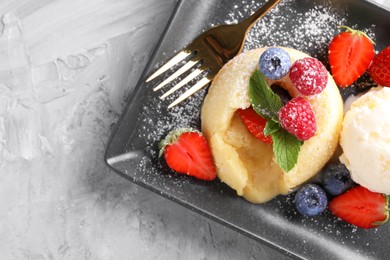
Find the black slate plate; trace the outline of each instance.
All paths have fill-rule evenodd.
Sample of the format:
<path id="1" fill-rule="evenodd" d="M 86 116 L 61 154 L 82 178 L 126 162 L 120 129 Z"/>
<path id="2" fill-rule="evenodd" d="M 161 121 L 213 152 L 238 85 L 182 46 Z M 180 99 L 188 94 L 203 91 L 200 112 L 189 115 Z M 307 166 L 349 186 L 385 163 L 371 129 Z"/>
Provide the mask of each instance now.
<path id="1" fill-rule="evenodd" d="M 184 126 L 200 128 L 199 112 L 203 98 L 207 90 L 200 91 L 194 97 L 169 111 L 165 109 L 171 100 L 161 101 L 158 97 L 162 92 L 152 92 L 153 84 L 142 83 L 147 75 L 189 42 L 202 31 L 214 25 L 239 20 L 249 15 L 265 1 L 202 0 L 198 1 L 180 0 L 164 34 L 141 78 L 128 100 L 127 105 L 108 144 L 105 155 L 106 163 L 121 176 L 203 215 L 277 249 L 293 258 L 326 259 L 385 259 L 390 251 L 387 245 L 390 238 L 390 225 L 370 230 L 359 229 L 338 220 L 329 211 L 317 218 L 305 218 L 298 214 L 292 205 L 292 195 L 282 196 L 262 205 L 253 205 L 238 197 L 233 190 L 218 181 L 208 182 L 198 181 L 186 176 L 178 175 L 169 170 L 158 157 L 158 142 L 172 129 Z M 377 52 L 390 44 L 390 12 L 363 0 L 285 0 L 258 23 L 249 34 L 245 50 L 261 46 L 280 45 L 296 48 L 320 59 L 326 64 L 327 46 L 333 35 L 338 32 L 337 25 L 343 24 L 364 30 L 376 41 Z M 364 90 L 373 84 L 364 76 L 354 87 L 342 91 L 344 96 Z"/>

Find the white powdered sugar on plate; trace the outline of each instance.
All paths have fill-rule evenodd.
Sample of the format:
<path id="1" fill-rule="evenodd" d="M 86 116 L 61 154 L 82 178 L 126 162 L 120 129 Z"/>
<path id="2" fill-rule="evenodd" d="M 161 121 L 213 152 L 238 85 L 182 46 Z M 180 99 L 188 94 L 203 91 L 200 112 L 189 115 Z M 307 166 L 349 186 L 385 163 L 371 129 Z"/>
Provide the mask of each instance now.
<path id="1" fill-rule="evenodd" d="M 293 0 L 284 0 L 254 25 L 247 35 L 243 51 L 266 46 L 283 46 L 297 49 L 319 59 L 329 68 L 327 62 L 327 48 L 330 41 L 339 31 L 338 26 L 346 24 L 346 19 L 343 10 L 337 9 L 331 5 L 313 5 L 304 12 L 298 11 L 303 9 L 297 7 L 301 2 Z M 191 127 L 200 129 L 200 112 L 202 101 L 207 91 L 205 90 L 200 91 L 188 99 L 172 109 L 167 110 L 167 106 L 185 90 L 162 101 L 157 96 L 163 92 L 152 92 L 147 96 L 143 107 L 143 111 L 140 115 L 141 122 L 138 128 L 138 137 L 147 140 L 146 152 L 153 158 L 156 158 L 158 154 L 158 142 L 171 130 L 182 127 Z M 235 4 L 223 23 L 229 24 L 241 21 L 247 17 L 262 5 L 257 1 L 249 1 L 243 0 L 239 4 Z M 375 35 L 373 35 L 371 28 L 358 28 L 364 31 L 375 40 Z M 148 168 L 141 165 L 142 171 Z M 210 27 L 215 26 L 210 21 Z M 165 86 L 168 89 L 173 86 Z M 355 26 L 347 24 L 352 27 Z"/>
<path id="2" fill-rule="evenodd" d="M 255 24 L 248 34 L 244 47 L 244 51 L 264 46 L 282 46 L 294 48 L 307 53 L 319 59 L 326 64 L 327 47 L 332 38 L 338 31 L 337 26 L 347 23 L 341 12 L 330 5 L 326 6 L 316 5 L 312 8 L 304 12 L 297 11 L 296 5 L 301 4 L 294 0 L 287 0 L 282 2 L 278 5 L 268 14 Z M 200 125 L 200 110 L 202 101 L 206 91 L 202 90 L 172 109 L 167 110 L 167 105 L 175 99 L 178 95 L 174 96 L 162 101 L 155 96 L 160 95 L 162 92 L 151 93 L 147 98 L 142 113 L 140 117 L 143 122 L 144 128 L 139 133 L 139 138 L 146 138 L 148 142 L 147 150 L 153 157 L 157 155 L 156 143 L 170 130 L 181 127 L 194 127 L 199 129 Z M 244 1 L 234 5 L 224 22 L 229 24 L 241 21 L 262 5 L 257 1 Z M 157 121 L 150 118 L 156 118 L 156 113 L 158 114 Z M 166 90 L 170 87 L 166 85 Z M 370 30 L 366 33 L 370 34 Z"/>
<path id="3" fill-rule="evenodd" d="M 271 46 L 281 46 L 293 48 L 306 53 L 320 60 L 329 69 L 329 65 L 327 61 L 328 46 L 333 37 L 340 32 L 339 25 L 346 25 L 366 32 L 375 41 L 374 25 L 368 28 L 362 28 L 355 24 L 348 24 L 348 17 L 345 17 L 346 7 L 337 8 L 331 4 L 318 5 L 308 1 L 284 0 L 253 26 L 248 33 L 244 47 L 244 51 L 260 47 Z M 203 99 L 207 92 L 207 87 L 168 111 L 167 106 L 185 90 L 181 91 L 165 100 L 160 100 L 158 96 L 163 94 L 159 91 L 155 92 L 151 90 L 153 86 L 148 86 L 149 90 L 145 91 L 145 96 L 139 118 L 135 139 L 144 139 L 146 155 L 137 166 L 136 173 L 138 181 L 153 185 L 157 182 L 168 190 L 174 187 L 180 188 L 192 183 L 191 178 L 182 178 L 170 171 L 158 157 L 158 144 L 165 136 L 171 130 L 183 127 L 191 127 L 200 130 L 200 112 Z M 358 233 L 348 236 L 332 229 L 332 223 L 323 223 L 322 218 L 318 219 L 307 218 L 298 220 L 317 235 L 334 235 L 345 241 L 359 238 Z M 233 6 L 224 21 L 227 25 L 241 21 L 262 5 L 256 1 L 243 0 Z M 288 221 L 296 222 L 298 214 L 294 208 L 291 195 L 276 198 L 277 211 Z M 356 83 L 357 88 L 370 86 L 365 79 L 360 83 Z M 350 88 L 343 93 L 344 97 L 354 92 L 356 88 Z M 331 219 L 328 211 L 324 216 L 325 219 Z M 307 5 L 307 8 L 297 8 L 302 4 Z M 215 24 L 210 20 L 210 28 Z M 221 188 L 221 193 L 226 192 Z M 169 89 L 171 85 L 164 88 Z M 313 230 L 313 226 L 318 227 Z"/>
<path id="4" fill-rule="evenodd" d="M 251 29 L 247 37 L 244 47 L 244 51 L 260 47 L 271 46 L 283 46 L 297 49 L 319 59 L 329 68 L 327 61 L 328 44 L 339 31 L 338 25 L 347 25 L 355 28 L 357 25 L 346 24 L 348 18 L 344 16 L 345 10 L 336 9 L 331 5 L 312 5 L 304 10 L 297 7 L 302 1 L 287 0 L 282 2 L 272 10 Z M 168 111 L 167 106 L 185 90 L 162 101 L 157 97 L 163 92 L 147 92 L 142 110 L 139 116 L 140 120 L 136 137 L 147 141 L 145 150 L 147 155 L 138 166 L 137 178 L 145 178 L 145 182 L 155 182 L 152 176 L 156 174 L 163 175 L 165 180 L 178 186 L 185 185 L 188 181 L 184 178 L 175 178 L 169 171 L 158 158 L 158 144 L 165 136 L 171 130 L 183 127 L 192 127 L 200 130 L 200 112 L 203 99 L 207 91 L 207 87 Z M 255 1 L 241 1 L 240 4 L 236 4 L 229 14 L 224 22 L 230 24 L 242 20 L 259 8 L 261 4 Z M 372 28 L 358 28 L 364 31 L 375 40 Z M 287 207 L 282 211 L 288 211 L 285 215 L 294 215 L 295 210 L 291 207 Z M 285 199 L 289 199 L 288 195 Z"/>

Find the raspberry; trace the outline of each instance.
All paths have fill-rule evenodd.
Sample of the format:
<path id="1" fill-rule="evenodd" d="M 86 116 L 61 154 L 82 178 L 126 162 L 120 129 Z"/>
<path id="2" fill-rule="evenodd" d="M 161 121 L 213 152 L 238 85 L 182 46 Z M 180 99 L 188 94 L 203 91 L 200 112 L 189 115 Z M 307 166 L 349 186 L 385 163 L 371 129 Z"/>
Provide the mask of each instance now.
<path id="1" fill-rule="evenodd" d="M 314 113 L 310 104 L 307 100 L 302 97 L 296 97 L 288 102 L 288 103 L 279 110 L 278 115 L 281 125 L 286 131 L 295 136 L 300 140 L 306 140 L 311 138 L 315 134 L 316 130 L 316 122 Z"/>
<path id="2" fill-rule="evenodd" d="M 306 95 L 312 95 L 321 93 L 327 85 L 328 77 L 328 73 L 324 65 L 318 60 L 314 58 L 308 57 L 294 62 L 290 69 L 289 75 L 291 80 L 293 84 L 301 94 Z"/>

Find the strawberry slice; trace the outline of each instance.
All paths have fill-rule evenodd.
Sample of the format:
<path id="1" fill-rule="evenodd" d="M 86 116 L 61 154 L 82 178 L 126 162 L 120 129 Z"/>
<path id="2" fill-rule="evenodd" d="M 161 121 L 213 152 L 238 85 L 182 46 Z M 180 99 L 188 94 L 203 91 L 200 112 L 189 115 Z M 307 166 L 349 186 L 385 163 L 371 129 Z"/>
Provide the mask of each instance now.
<path id="1" fill-rule="evenodd" d="M 352 188 L 346 192 L 336 197 L 329 203 L 329 207 L 332 213 L 347 222 L 361 228 L 375 228 L 382 224 L 386 223 L 389 217 L 388 198 L 386 195 L 373 192 L 361 186 L 357 186 Z"/>
<path id="2" fill-rule="evenodd" d="M 243 109 L 239 109 L 238 112 L 242 121 L 250 133 L 258 139 L 266 143 L 272 144 L 272 139 L 270 135 L 265 137 L 263 132 L 267 122 L 267 120 L 262 117 L 258 114 L 255 111 L 252 107 L 248 107 L 250 108 Z"/>
<path id="3" fill-rule="evenodd" d="M 170 132 L 165 139 L 160 142 L 160 157 L 163 153 L 168 166 L 174 171 L 185 174 L 204 180 L 212 180 L 216 178 L 216 170 L 211 155 L 210 149 L 204 136 L 198 131 L 191 129 L 178 129 Z"/>
<path id="4" fill-rule="evenodd" d="M 390 46 L 388 46 L 377 55 L 374 58 L 368 70 L 371 77 L 377 84 L 384 86 L 390 87 Z"/>
<path id="5" fill-rule="evenodd" d="M 346 26 L 340 26 L 340 28 L 344 28 L 348 31 L 341 33 L 334 37 L 329 46 L 328 51 L 328 57 L 333 77 L 337 85 L 341 87 L 347 87 L 357 80 L 368 68 L 375 54 L 374 50 L 373 41 L 363 32 L 352 29 Z"/>

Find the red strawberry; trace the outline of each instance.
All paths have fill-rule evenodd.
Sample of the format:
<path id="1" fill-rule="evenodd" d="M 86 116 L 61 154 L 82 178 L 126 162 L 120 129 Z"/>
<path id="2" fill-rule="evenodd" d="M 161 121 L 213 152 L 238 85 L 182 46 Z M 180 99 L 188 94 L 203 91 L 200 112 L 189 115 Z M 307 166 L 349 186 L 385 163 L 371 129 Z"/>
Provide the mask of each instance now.
<path id="1" fill-rule="evenodd" d="M 329 204 L 329 207 L 332 213 L 347 222 L 361 228 L 375 228 L 382 224 L 386 223 L 389 217 L 388 198 L 387 196 L 379 193 L 372 192 L 361 186 L 357 186 L 334 198 Z"/>
<path id="2" fill-rule="evenodd" d="M 212 180 L 216 178 L 216 170 L 212 160 L 209 146 L 204 136 L 198 131 L 191 129 L 178 129 L 170 132 L 160 144 L 160 157 L 163 153 L 168 166 L 173 170 L 177 172 L 186 174 L 204 180 Z"/>
<path id="3" fill-rule="evenodd" d="M 278 115 L 281 126 L 285 129 L 291 134 L 295 136 L 300 140 L 306 140 L 311 138 L 315 133 L 317 128 L 316 123 L 314 112 L 309 102 L 304 98 L 299 96 L 291 100 L 284 106 L 279 110 Z"/>
<path id="4" fill-rule="evenodd" d="M 267 122 L 267 120 L 262 117 L 258 114 L 255 111 L 252 107 L 250 107 L 246 109 L 239 109 L 238 112 L 243 122 L 250 133 L 258 139 L 266 143 L 272 144 L 272 139 L 270 135 L 266 137 L 264 136 L 264 132 L 263 132 Z"/>
<path id="5" fill-rule="evenodd" d="M 365 73 L 371 62 L 375 54 L 374 50 L 373 41 L 363 32 L 356 30 L 354 30 L 346 26 L 341 26 L 339 27 L 344 28 L 348 31 L 341 33 L 334 37 L 329 46 L 328 56 L 332 74 L 337 85 L 341 87 L 346 87 L 350 85 L 355 81 L 363 74 Z"/>
<path id="6" fill-rule="evenodd" d="M 371 65 L 369 68 L 369 74 L 371 77 L 377 84 L 390 87 L 390 46 L 389 46 L 383 50 L 376 56 L 375 56 Z"/>

